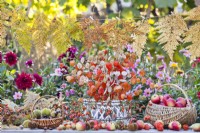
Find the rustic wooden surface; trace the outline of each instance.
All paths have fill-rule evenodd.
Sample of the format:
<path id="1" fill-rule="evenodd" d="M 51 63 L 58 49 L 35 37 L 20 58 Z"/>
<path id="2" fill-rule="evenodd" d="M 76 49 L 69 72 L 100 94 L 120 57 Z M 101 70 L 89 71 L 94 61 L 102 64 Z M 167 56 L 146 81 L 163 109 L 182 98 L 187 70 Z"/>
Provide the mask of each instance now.
<path id="1" fill-rule="evenodd" d="M 21 130 L 22 129 L 14 130 L 8 129 L 6 130 L 1 130 L 0 133 L 46 133 L 44 132 L 49 133 L 67 133 L 65 132 L 70 133 L 84 133 L 82 132 L 91 133 L 99 133 L 97 132 L 102 133 L 120 133 L 118 132 L 123 133 L 129 133 L 134 131 L 132 131 L 122 130 L 123 131 L 119 130 L 114 131 L 100 130 L 96 131 L 92 130 L 83 131 L 71 130 L 64 130 L 60 131 L 56 130 L 42 130 L 38 129 L 38 130 L 25 129 Z M 185 131 L 183 130 L 179 131 L 165 130 L 161 133 L 195 133 L 191 130 Z M 152 130 L 141 130 L 135 131 L 133 132 L 135 133 L 160 133 L 160 132 L 154 129 L 150 129 Z"/>

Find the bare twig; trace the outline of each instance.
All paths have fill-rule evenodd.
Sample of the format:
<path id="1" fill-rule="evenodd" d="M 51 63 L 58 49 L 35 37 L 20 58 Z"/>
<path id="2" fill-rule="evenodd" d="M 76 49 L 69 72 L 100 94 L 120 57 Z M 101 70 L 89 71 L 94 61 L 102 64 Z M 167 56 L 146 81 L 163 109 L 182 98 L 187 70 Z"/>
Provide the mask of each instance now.
<path id="1" fill-rule="evenodd" d="M 26 16 L 28 16 L 30 11 L 31 5 L 32 7 L 33 0 L 29 0 L 28 3 L 27 9 Z"/>
<path id="2" fill-rule="evenodd" d="M 151 8 L 153 1 L 154 0 L 148 0 L 148 6 L 146 16 L 146 18 L 149 18 L 151 13 Z"/>

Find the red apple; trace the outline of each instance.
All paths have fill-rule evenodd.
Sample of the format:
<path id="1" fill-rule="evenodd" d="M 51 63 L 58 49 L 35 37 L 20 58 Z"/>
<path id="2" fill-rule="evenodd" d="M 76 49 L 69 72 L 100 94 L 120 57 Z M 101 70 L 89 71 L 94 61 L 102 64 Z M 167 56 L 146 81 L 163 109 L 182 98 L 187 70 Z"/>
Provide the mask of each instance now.
<path id="1" fill-rule="evenodd" d="M 161 120 L 156 120 L 154 124 L 155 129 L 157 125 L 160 124 L 164 125 L 164 122 Z"/>
<path id="2" fill-rule="evenodd" d="M 99 130 L 99 128 L 100 128 L 98 124 L 95 124 L 94 126 L 94 130 Z"/>
<path id="3" fill-rule="evenodd" d="M 102 122 L 101 125 L 101 126 L 104 130 L 106 127 L 106 123 Z"/>
<path id="4" fill-rule="evenodd" d="M 145 122 L 146 121 L 149 121 L 151 118 L 151 116 L 147 115 L 143 118 Z"/>
<path id="5" fill-rule="evenodd" d="M 85 130 L 86 128 L 86 124 L 84 122 L 80 122 L 80 121 L 76 123 L 76 130 L 81 131 Z"/>
<path id="6" fill-rule="evenodd" d="M 163 95 L 159 95 L 160 99 L 160 102 L 163 102 Z"/>
<path id="7" fill-rule="evenodd" d="M 156 104 L 159 104 L 160 103 L 160 99 L 159 95 L 155 94 L 151 96 L 151 101 Z"/>
<path id="8" fill-rule="evenodd" d="M 182 108 L 185 107 L 180 101 L 177 101 L 176 103 L 176 107 Z"/>
<path id="9" fill-rule="evenodd" d="M 196 123 L 191 126 L 191 128 L 194 130 L 192 131 L 199 132 L 200 132 L 200 123 Z"/>
<path id="10" fill-rule="evenodd" d="M 173 121 L 169 123 L 168 127 L 169 129 L 179 131 L 180 130 L 182 126 L 181 125 L 178 121 Z"/>
<path id="11" fill-rule="evenodd" d="M 162 102 L 161 101 L 160 105 L 164 106 L 166 105 Z"/>
<path id="12" fill-rule="evenodd" d="M 181 103 L 185 108 L 187 103 L 187 102 L 185 98 L 181 97 L 178 97 L 176 101 Z"/>
<path id="13" fill-rule="evenodd" d="M 109 123 L 108 122 L 106 126 L 107 130 L 112 131 L 114 131 L 116 128 L 114 123 L 110 122 Z"/>
<path id="14" fill-rule="evenodd" d="M 144 126 L 145 131 L 146 130 L 150 130 L 151 128 L 149 124 L 145 123 Z"/>
<path id="15" fill-rule="evenodd" d="M 164 129 L 164 122 L 161 120 L 156 120 L 155 124 L 154 122 L 154 127 L 159 131 L 163 131 Z"/>
<path id="16" fill-rule="evenodd" d="M 71 123 L 71 127 L 74 131 L 76 128 L 76 123 Z"/>
<path id="17" fill-rule="evenodd" d="M 144 122 L 141 120 L 137 120 L 136 123 L 138 127 L 139 131 L 140 130 L 144 128 Z"/>
<path id="18" fill-rule="evenodd" d="M 165 105 L 166 107 L 167 105 L 167 100 L 172 97 L 170 96 L 172 95 L 166 94 L 164 95 L 162 100 Z"/>
<path id="19" fill-rule="evenodd" d="M 170 107 L 175 107 L 176 103 L 176 102 L 173 98 L 169 98 L 166 102 L 167 106 Z"/>
<path id="20" fill-rule="evenodd" d="M 183 128 L 185 131 L 190 129 L 189 128 L 189 127 L 186 123 L 185 125 L 184 123 Z"/>

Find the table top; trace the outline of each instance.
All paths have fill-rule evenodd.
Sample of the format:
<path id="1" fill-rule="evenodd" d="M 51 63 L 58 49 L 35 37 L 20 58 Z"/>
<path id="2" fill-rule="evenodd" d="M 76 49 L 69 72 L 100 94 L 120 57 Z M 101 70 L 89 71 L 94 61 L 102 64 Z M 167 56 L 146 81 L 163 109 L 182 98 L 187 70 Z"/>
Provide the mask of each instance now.
<path id="1" fill-rule="evenodd" d="M 99 133 L 97 132 L 102 133 L 129 133 L 134 131 L 122 130 L 117 130 L 113 131 L 101 130 L 96 131 L 92 130 L 83 131 L 71 130 L 64 130 L 60 131 L 53 129 L 55 130 L 48 130 L 44 131 L 46 130 L 36 129 L 33 130 L 29 129 L 7 129 L 3 130 L 4 129 L 0 130 L 0 133 L 46 133 L 44 132 L 49 133 L 67 133 L 65 132 L 72 133 L 81 133 L 85 132 L 90 133 Z M 178 131 L 174 131 L 165 129 L 162 133 L 179 133 L 177 132 L 181 133 L 185 132 L 186 133 L 195 133 L 191 130 L 185 131 L 184 130 Z M 135 133 L 160 133 L 160 132 L 154 129 L 150 129 L 152 130 L 139 130 L 133 132 Z"/>

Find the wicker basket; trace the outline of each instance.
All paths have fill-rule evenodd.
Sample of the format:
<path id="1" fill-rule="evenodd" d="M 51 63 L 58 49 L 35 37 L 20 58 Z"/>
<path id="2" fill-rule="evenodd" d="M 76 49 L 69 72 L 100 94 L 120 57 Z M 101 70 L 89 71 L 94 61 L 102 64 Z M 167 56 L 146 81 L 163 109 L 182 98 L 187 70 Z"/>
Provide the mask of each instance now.
<path id="1" fill-rule="evenodd" d="M 62 105 L 62 102 L 58 100 L 58 98 L 50 95 L 45 95 L 47 96 L 43 96 L 37 99 L 32 108 L 31 113 L 31 122 L 33 122 L 36 126 L 38 128 L 55 128 L 59 126 L 59 125 L 63 123 L 64 113 L 64 109 Z M 33 116 L 33 110 L 34 110 L 36 105 L 38 104 L 39 100 L 46 98 L 45 99 L 49 98 L 53 98 L 57 99 L 59 103 L 61 107 L 61 117 L 57 118 L 45 119 L 34 119 Z"/>
<path id="2" fill-rule="evenodd" d="M 195 106 L 191 104 L 188 98 L 188 96 L 185 91 L 178 86 L 173 84 L 166 84 L 162 86 L 170 86 L 174 87 L 179 90 L 184 94 L 184 96 L 187 100 L 187 106 L 183 108 L 171 107 L 155 104 L 150 101 L 149 102 L 146 108 L 145 115 L 149 115 L 151 117 L 150 121 L 151 125 L 152 123 L 153 125 L 156 120 L 162 120 L 166 126 L 170 123 L 170 122 L 175 120 L 180 122 L 182 124 L 186 124 L 190 125 L 194 123 L 195 123 L 197 116 L 197 112 Z"/>

